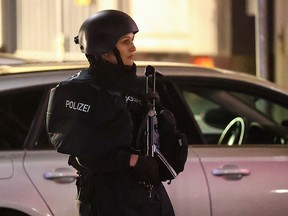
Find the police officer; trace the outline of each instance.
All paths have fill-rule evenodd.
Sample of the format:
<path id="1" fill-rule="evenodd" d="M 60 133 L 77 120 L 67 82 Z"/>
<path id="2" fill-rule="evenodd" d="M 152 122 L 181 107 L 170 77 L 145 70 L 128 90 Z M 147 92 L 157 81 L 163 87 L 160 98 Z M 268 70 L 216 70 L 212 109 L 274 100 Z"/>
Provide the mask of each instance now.
<path id="1" fill-rule="evenodd" d="M 147 113 L 144 97 L 145 87 L 145 82 L 136 75 L 136 67 L 134 60 L 136 49 L 134 42 L 135 35 L 138 31 L 138 27 L 132 18 L 123 12 L 115 10 L 104 10 L 92 15 L 81 25 L 78 36 L 75 37 L 75 43 L 79 44 L 81 52 L 85 54 L 90 64 L 89 68 L 83 70 L 64 83 L 74 82 L 79 83 L 64 94 L 65 102 L 62 109 L 64 114 L 58 115 L 61 120 L 51 117 L 48 126 L 48 131 L 52 142 L 60 149 L 62 144 L 70 154 L 69 163 L 78 170 L 79 176 L 76 183 L 78 191 L 79 211 L 80 216 L 126 216 L 173 216 L 174 212 L 169 198 L 159 178 L 159 167 L 157 161 L 152 157 L 144 156 L 137 140 L 140 124 Z M 152 194 L 148 196 L 148 189 L 146 184 L 148 180 L 153 185 Z M 92 86 L 97 91 L 84 92 Z M 89 101 L 93 97 L 93 102 Z"/>

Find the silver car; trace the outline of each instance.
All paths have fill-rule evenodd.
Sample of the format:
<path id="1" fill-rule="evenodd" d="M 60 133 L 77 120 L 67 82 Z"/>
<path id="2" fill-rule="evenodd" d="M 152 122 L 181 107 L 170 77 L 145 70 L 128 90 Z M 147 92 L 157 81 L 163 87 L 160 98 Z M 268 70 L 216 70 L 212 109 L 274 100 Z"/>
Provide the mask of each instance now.
<path id="1" fill-rule="evenodd" d="M 186 133 L 190 144 L 188 159 L 184 171 L 170 184 L 164 183 L 171 199 L 177 216 L 188 216 L 192 215 L 211 216 L 269 215 L 286 216 L 288 211 L 288 94 L 272 83 L 244 74 L 221 70 L 178 64 L 150 63 L 165 75 L 162 79 L 158 79 L 157 88 L 160 95 L 162 104 L 175 114 L 180 130 Z M 77 208 L 75 179 L 77 175 L 74 169 L 67 164 L 68 156 L 56 152 L 49 143 L 45 130 L 45 115 L 49 89 L 61 81 L 76 73 L 87 65 L 70 64 L 66 65 L 28 66 L 0 67 L 0 215 L 67 216 L 77 215 Z M 145 62 L 138 62 L 138 71 L 141 77 L 144 73 Z"/>

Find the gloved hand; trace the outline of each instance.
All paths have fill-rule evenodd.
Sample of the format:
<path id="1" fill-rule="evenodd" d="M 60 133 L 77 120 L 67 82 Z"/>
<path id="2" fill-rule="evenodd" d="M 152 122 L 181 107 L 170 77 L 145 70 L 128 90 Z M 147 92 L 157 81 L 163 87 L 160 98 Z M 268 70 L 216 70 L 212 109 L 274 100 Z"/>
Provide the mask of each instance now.
<path id="1" fill-rule="evenodd" d="M 159 182 L 159 165 L 156 159 L 152 157 L 146 156 L 148 157 L 142 156 L 138 156 L 138 159 L 136 164 L 134 168 L 142 179 L 145 181 L 149 181 L 153 184 Z"/>

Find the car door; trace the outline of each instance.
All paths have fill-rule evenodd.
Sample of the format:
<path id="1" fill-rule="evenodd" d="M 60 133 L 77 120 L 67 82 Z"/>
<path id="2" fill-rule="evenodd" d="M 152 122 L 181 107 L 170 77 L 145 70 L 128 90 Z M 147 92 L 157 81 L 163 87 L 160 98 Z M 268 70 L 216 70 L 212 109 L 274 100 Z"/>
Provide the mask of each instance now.
<path id="1" fill-rule="evenodd" d="M 217 147 L 195 148 L 195 151 L 200 158 L 207 177 L 209 186 L 212 210 L 212 214 L 216 216 L 225 215 L 231 215 L 235 216 L 246 215 L 286 215 L 288 210 L 286 203 L 288 198 L 288 184 L 286 170 L 288 170 L 288 149 L 284 146 L 266 146 L 230 148 Z"/>
<path id="2" fill-rule="evenodd" d="M 287 107 L 284 102 L 278 100 L 286 97 L 283 95 L 276 95 L 266 89 L 234 83 L 229 85 L 227 80 L 222 83 L 215 80 L 209 81 L 214 84 L 210 86 L 203 79 L 204 86 L 199 83 L 186 88 L 181 85 L 180 95 L 187 105 L 197 121 L 205 142 L 200 145 L 194 145 L 193 148 L 195 153 L 199 158 L 207 179 L 209 189 L 211 204 L 211 214 L 216 216 L 225 215 L 231 215 L 235 216 L 246 215 L 286 215 L 288 210 L 287 202 L 288 196 L 288 160 L 287 129 L 280 124 L 287 120 Z M 223 132 L 226 124 L 237 116 L 247 119 L 249 123 L 245 132 L 250 133 L 250 130 L 255 123 L 257 121 L 266 126 L 268 125 L 273 127 L 273 136 L 267 136 L 268 130 L 258 131 L 257 138 L 252 139 L 241 144 L 233 144 L 219 143 L 221 133 Z M 226 89 L 222 86 L 230 86 Z M 218 108 L 223 109 L 220 113 Z M 239 90 L 240 88 L 241 92 L 233 92 Z"/>
<path id="3" fill-rule="evenodd" d="M 0 83 L 3 88 L 3 83 L 10 89 L 7 92 L 5 88 L 1 89 L 0 96 L 0 215 L 20 215 L 20 212 L 25 213 L 28 215 L 51 215 L 51 213 L 45 202 L 42 198 L 37 189 L 31 181 L 23 165 L 23 163 L 25 156 L 24 142 L 29 130 L 29 126 L 33 120 L 34 114 L 38 107 L 42 92 L 33 88 L 20 88 L 22 82 L 17 76 L 10 79 L 8 77 L 1 77 Z M 18 83 L 19 89 L 13 89 L 11 83 Z"/>
<path id="4" fill-rule="evenodd" d="M 30 128 L 30 133 L 26 140 L 27 150 L 25 153 L 24 165 L 27 173 L 45 202 L 53 214 L 54 215 L 58 215 L 69 216 L 78 215 L 77 206 L 77 198 L 75 181 L 77 177 L 77 174 L 75 169 L 68 165 L 68 155 L 61 154 L 54 150 L 48 141 L 45 126 L 46 106 L 47 108 L 48 95 L 49 91 L 46 90 L 36 114 L 35 113 L 35 118 Z"/>
<path id="5" fill-rule="evenodd" d="M 172 180 L 170 184 L 167 181 L 164 185 L 168 193 L 170 198 L 176 215 L 187 216 L 193 215 L 210 216 L 211 212 L 209 196 L 209 191 L 207 185 L 205 173 L 203 171 L 201 164 L 197 155 L 194 151 L 194 147 L 190 146 L 187 161 L 185 165 L 184 171 L 177 176 L 176 179 Z"/>
<path id="6" fill-rule="evenodd" d="M 188 155 L 184 170 L 168 185 L 167 181 L 164 185 L 170 197 L 176 215 L 187 216 L 193 215 L 210 216 L 211 212 L 209 193 L 206 176 L 203 170 L 201 162 L 192 145 L 190 145 L 189 148 Z M 157 84 L 157 90 L 160 96 L 162 105 L 166 108 L 173 112 L 173 113 L 177 119 L 177 128 L 186 133 L 190 144 L 193 143 L 201 143 L 203 142 L 202 138 L 198 132 L 198 128 L 194 121 L 192 116 L 188 113 L 172 83 L 168 82 L 165 80 L 159 80 Z"/>
<path id="7" fill-rule="evenodd" d="M 77 207 L 76 192 L 75 180 L 77 176 L 76 171 L 67 164 L 68 156 L 59 154 L 54 150 L 35 150 L 31 151 L 27 151 L 25 158 L 24 165 L 29 176 L 31 180 L 41 195 L 43 199 L 53 214 L 54 215 L 58 215 L 69 216 L 78 215 Z"/>

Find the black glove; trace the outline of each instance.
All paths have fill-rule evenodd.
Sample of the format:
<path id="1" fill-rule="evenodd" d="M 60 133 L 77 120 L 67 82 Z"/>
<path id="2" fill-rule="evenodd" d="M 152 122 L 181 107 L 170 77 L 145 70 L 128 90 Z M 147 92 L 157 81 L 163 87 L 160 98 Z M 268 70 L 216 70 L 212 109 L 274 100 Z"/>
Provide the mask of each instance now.
<path id="1" fill-rule="evenodd" d="M 150 181 L 151 184 L 157 183 L 160 181 L 159 178 L 159 167 L 158 163 L 156 159 L 152 157 L 139 156 L 136 164 L 134 168 L 138 173 L 141 179 L 145 181 Z"/>

